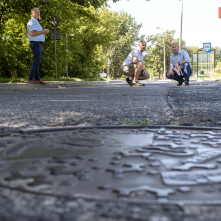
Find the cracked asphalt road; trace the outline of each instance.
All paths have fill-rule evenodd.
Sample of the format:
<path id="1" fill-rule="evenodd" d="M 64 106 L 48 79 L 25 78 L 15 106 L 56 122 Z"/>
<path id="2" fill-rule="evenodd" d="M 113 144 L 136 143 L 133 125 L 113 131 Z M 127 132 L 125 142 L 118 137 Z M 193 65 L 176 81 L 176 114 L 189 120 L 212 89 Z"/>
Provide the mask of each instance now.
<path id="1" fill-rule="evenodd" d="M 114 125 L 120 125 L 127 118 L 134 121 L 140 121 L 149 120 L 149 125 L 170 125 L 203 126 L 218 127 L 221 123 L 220 102 L 221 82 L 191 82 L 190 87 L 177 87 L 175 82 L 169 81 L 156 82 L 147 80 L 145 88 L 131 88 L 124 82 L 119 82 L 115 81 L 108 84 L 106 82 L 90 83 L 68 84 L 64 85 L 60 88 L 56 88 L 56 85 L 41 86 L 30 88 L 30 85 L 17 85 L 8 87 L 4 84 L 0 84 L 0 101 L 1 105 L 0 112 L 0 125 L 3 129 L 4 127 L 17 128 L 24 128 L 28 129 L 33 128 L 68 126 Z"/>

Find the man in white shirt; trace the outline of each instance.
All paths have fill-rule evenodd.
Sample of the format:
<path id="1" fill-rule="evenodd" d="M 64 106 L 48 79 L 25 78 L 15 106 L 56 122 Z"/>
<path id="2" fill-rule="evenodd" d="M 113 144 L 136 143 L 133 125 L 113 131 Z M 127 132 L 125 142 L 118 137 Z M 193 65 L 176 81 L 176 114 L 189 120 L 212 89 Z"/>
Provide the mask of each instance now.
<path id="1" fill-rule="evenodd" d="M 131 51 L 125 60 L 122 66 L 122 71 L 123 73 L 126 77 L 126 82 L 132 87 L 140 87 L 145 86 L 145 84 L 141 84 L 138 80 L 144 80 L 149 78 L 149 74 L 143 69 L 143 51 L 145 51 L 146 47 L 146 42 L 144 41 L 140 41 L 138 45 L 138 49 L 135 49 Z"/>
<path id="2" fill-rule="evenodd" d="M 190 58 L 187 52 L 187 51 L 179 49 L 179 44 L 177 43 L 173 43 L 172 45 L 172 49 L 173 53 L 170 58 L 170 70 L 167 74 L 167 78 L 170 79 L 176 80 L 178 82 L 177 86 L 182 86 L 182 85 L 184 81 L 184 86 L 189 86 L 189 80 L 190 76 L 192 73 L 192 71 L 190 63 Z"/>
<path id="3" fill-rule="evenodd" d="M 47 34 L 49 33 L 49 29 L 44 29 L 44 31 L 41 25 L 40 25 L 38 20 L 40 16 L 40 12 L 39 8 L 33 8 L 31 11 L 32 17 L 27 24 L 28 40 L 30 43 L 30 48 L 34 56 L 34 60 L 29 73 L 29 78 L 28 82 L 34 84 L 46 84 L 46 82 L 42 82 L 44 81 L 40 80 L 39 69 L 39 65 L 41 64 L 43 51 L 43 44 L 45 40 L 45 34 Z"/>

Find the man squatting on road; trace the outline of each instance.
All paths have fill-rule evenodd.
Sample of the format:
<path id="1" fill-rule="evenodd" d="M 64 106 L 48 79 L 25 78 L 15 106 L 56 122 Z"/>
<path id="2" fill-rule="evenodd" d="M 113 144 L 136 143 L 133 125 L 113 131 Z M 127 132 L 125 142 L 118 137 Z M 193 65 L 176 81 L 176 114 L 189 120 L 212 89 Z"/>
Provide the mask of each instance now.
<path id="1" fill-rule="evenodd" d="M 146 47 L 146 42 L 144 41 L 140 41 L 138 45 L 138 48 L 131 51 L 127 57 L 122 65 L 122 71 L 123 73 L 126 77 L 126 82 L 132 87 L 140 87 L 145 86 L 145 84 L 141 84 L 138 80 L 144 80 L 149 78 L 150 77 L 148 73 L 143 69 L 143 51 L 145 51 Z"/>
<path id="2" fill-rule="evenodd" d="M 170 79 L 176 80 L 178 82 L 177 86 L 182 86 L 183 83 L 183 81 L 185 86 L 188 86 L 189 84 L 189 80 L 190 76 L 192 73 L 190 62 L 190 58 L 187 52 L 187 51 L 179 49 L 179 44 L 177 43 L 173 43 L 172 46 L 172 51 L 175 52 L 171 55 L 170 60 L 170 72 L 167 73 L 167 78 Z M 184 79 L 182 78 L 185 78 L 185 83 L 184 80 Z"/>
<path id="3" fill-rule="evenodd" d="M 43 44 L 45 40 L 45 34 L 48 34 L 50 30 L 48 29 L 44 29 L 44 31 L 41 25 L 40 25 L 38 20 L 40 16 L 40 12 L 39 8 L 33 8 L 31 11 L 32 17 L 27 24 L 28 40 L 30 43 L 30 48 L 34 56 L 34 60 L 29 73 L 29 78 L 28 82 L 34 84 L 47 84 L 47 83 L 40 80 L 39 69 L 39 65 L 41 64 L 43 51 Z"/>

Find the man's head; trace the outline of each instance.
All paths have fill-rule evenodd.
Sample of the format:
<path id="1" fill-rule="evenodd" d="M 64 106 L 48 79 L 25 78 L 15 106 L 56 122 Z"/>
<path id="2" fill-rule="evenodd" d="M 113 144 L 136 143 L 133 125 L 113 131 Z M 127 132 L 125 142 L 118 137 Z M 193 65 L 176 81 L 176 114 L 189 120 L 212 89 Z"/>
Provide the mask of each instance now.
<path id="1" fill-rule="evenodd" d="M 40 12 L 39 8 L 33 8 L 31 11 L 32 17 L 38 20 L 40 16 Z"/>
<path id="2" fill-rule="evenodd" d="M 146 50 L 146 42 L 142 40 L 142 41 L 139 42 L 138 46 L 141 52 L 142 52 Z"/>
<path id="3" fill-rule="evenodd" d="M 177 54 L 179 50 L 179 44 L 177 43 L 173 43 L 172 46 L 172 50 L 174 54 Z"/>

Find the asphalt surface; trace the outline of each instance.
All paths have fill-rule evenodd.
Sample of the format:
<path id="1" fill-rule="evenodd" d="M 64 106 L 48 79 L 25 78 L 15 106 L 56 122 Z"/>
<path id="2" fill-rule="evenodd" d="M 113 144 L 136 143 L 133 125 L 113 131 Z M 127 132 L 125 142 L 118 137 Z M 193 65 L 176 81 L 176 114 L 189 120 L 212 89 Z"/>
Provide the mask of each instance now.
<path id="1" fill-rule="evenodd" d="M 176 87 L 176 82 L 168 81 L 146 81 L 146 86 L 142 88 L 132 88 L 122 81 L 107 82 L 52 82 L 46 85 L 16 84 L 0 84 L 0 206 L 0 221 L 70 220 L 83 221 L 130 221 L 134 220 L 161 221 L 194 221 L 198 220 L 213 221 L 221 221 L 221 207 L 220 150 L 221 120 L 220 103 L 221 81 L 191 81 L 189 86 Z M 130 122 L 138 124 L 137 126 L 124 126 L 123 122 Z M 138 125 L 149 120 L 148 125 L 143 126 Z"/>
<path id="2" fill-rule="evenodd" d="M 189 86 L 178 87 L 175 82 L 169 81 L 146 81 L 146 86 L 143 88 L 131 88 L 125 82 L 115 81 L 110 83 L 102 82 L 84 82 L 58 83 L 54 82 L 47 85 L 13 84 L 0 84 L 0 100 L 1 106 L 0 113 L 2 117 L 0 119 L 0 126 L 4 127 L 21 128 L 38 128 L 47 127 L 70 126 L 110 125 L 121 125 L 125 119 L 136 122 L 148 120 L 150 125 L 167 125 L 200 126 L 219 127 L 221 123 L 220 102 L 221 83 L 214 81 L 192 81 Z"/>

